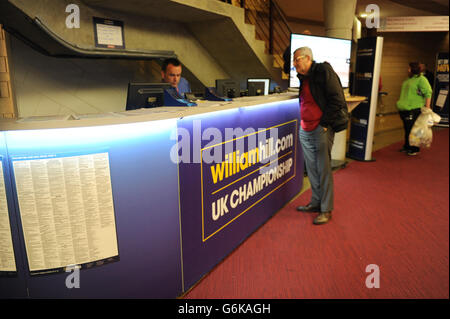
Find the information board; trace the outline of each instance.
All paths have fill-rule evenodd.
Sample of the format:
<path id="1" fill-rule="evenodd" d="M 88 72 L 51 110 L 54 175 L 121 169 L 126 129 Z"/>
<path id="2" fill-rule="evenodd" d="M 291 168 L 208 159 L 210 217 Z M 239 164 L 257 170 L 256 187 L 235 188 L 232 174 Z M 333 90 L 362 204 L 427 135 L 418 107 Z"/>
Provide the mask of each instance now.
<path id="1" fill-rule="evenodd" d="M 68 266 L 85 264 L 118 256 L 118 249 L 110 173 L 108 153 L 97 153 L 73 156 L 42 155 L 33 157 L 19 157 L 13 158 L 13 166 L 21 220 L 22 224 L 29 269 L 32 275 L 59 271 Z"/>

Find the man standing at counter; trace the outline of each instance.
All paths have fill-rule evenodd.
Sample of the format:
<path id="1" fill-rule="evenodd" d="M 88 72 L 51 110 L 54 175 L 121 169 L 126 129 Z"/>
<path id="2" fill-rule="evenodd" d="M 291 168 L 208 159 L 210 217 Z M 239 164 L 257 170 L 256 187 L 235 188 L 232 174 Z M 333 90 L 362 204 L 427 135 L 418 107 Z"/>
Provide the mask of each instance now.
<path id="1" fill-rule="evenodd" d="M 162 81 L 171 84 L 184 99 L 185 97 L 185 93 L 190 93 L 191 91 L 189 83 L 185 78 L 181 77 L 182 69 L 181 63 L 178 59 L 174 58 L 170 58 L 163 61 L 161 69 L 161 73 Z"/>
<path id="2" fill-rule="evenodd" d="M 301 124 L 299 136 L 304 156 L 306 167 L 312 190 L 312 197 L 310 203 L 305 206 L 298 206 L 297 210 L 303 212 L 319 212 L 313 223 L 319 225 L 326 223 L 331 219 L 334 199 L 334 191 L 331 160 L 331 151 L 335 133 L 347 129 L 348 119 L 348 112 L 342 87 L 338 77 L 328 62 L 316 63 L 313 59 L 313 53 L 309 47 L 300 47 L 294 53 L 293 63 L 296 68 L 300 82 L 299 96 Z"/>

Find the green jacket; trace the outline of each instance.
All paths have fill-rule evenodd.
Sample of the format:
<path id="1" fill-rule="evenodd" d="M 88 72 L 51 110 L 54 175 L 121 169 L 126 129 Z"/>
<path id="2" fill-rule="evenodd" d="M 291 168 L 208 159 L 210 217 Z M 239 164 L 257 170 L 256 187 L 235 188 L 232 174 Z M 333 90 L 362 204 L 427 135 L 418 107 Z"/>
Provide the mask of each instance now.
<path id="1" fill-rule="evenodd" d="M 423 107 L 425 104 L 425 98 L 431 98 L 432 93 L 432 89 L 427 79 L 422 75 L 415 75 L 410 78 L 404 81 L 402 85 L 401 91 L 400 98 L 397 102 L 397 108 L 401 111 L 407 111 Z"/>

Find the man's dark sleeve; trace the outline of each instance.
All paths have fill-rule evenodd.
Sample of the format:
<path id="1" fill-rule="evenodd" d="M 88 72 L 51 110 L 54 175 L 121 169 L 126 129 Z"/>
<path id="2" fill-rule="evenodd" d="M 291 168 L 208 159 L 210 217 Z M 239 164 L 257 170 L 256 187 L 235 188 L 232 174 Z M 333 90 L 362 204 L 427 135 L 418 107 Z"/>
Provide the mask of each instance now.
<path id="1" fill-rule="evenodd" d="M 341 131 L 347 128 L 349 116 L 347 106 L 345 99 L 343 89 L 339 77 L 328 63 L 324 63 L 326 75 L 326 81 L 325 92 L 327 103 L 327 121 L 331 126 L 335 132 Z"/>

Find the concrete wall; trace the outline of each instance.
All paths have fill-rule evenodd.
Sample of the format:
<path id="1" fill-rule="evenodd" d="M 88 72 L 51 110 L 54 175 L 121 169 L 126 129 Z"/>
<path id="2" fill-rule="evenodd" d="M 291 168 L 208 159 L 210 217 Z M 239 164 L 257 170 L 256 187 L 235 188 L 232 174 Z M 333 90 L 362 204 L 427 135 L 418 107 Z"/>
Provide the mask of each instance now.
<path id="1" fill-rule="evenodd" d="M 188 79 L 194 91 L 203 91 L 204 86 L 215 86 L 215 80 L 231 78 L 240 80 L 242 89 L 246 85 L 245 80 L 249 77 L 264 77 L 281 78 L 281 70 L 272 68 L 272 57 L 264 52 L 264 42 L 255 39 L 254 26 L 245 24 L 243 9 L 214 0 L 149 0 L 144 2 L 140 0 L 121 1 L 87 0 L 9 0 L 31 18 L 37 18 L 48 28 L 61 39 L 79 48 L 92 50 L 96 49 L 93 28 L 93 17 L 106 18 L 123 21 L 126 50 L 147 51 L 151 50 L 174 51 L 184 66 L 183 76 Z M 81 114 L 124 110 L 125 105 L 126 89 L 129 81 L 160 81 L 158 63 L 149 61 L 66 59 L 43 56 L 17 40 L 11 39 L 11 68 L 18 112 L 18 116 L 47 115 L 76 113 Z M 80 11 L 80 28 L 67 29 L 65 21 L 68 15 L 65 11 L 67 4 L 78 4 Z"/>
<path id="2" fill-rule="evenodd" d="M 141 16 L 131 13 L 118 12 L 110 9 L 89 7 L 81 0 L 37 0 L 33 1 L 19 0 L 10 1 L 31 17 L 37 17 L 50 29 L 61 38 L 68 42 L 85 49 L 95 49 L 95 44 L 92 17 L 98 17 L 124 21 L 124 34 L 126 49 L 143 51 L 150 50 L 161 50 L 174 51 L 186 67 L 205 85 L 211 84 L 211 78 L 225 78 L 229 75 L 217 64 L 215 58 L 210 55 L 186 27 L 184 23 L 157 17 Z M 72 3 L 78 5 L 80 9 L 80 28 L 67 28 L 65 22 L 68 15 L 65 11 L 67 5 Z"/>
<path id="3" fill-rule="evenodd" d="M 77 59 L 49 57 L 41 54 L 14 37 L 10 37 L 11 69 L 12 86 L 15 92 L 16 103 L 19 117 L 50 115 L 101 113 L 112 112 L 119 112 L 125 110 L 128 82 L 160 82 L 159 65 L 148 61 L 116 60 L 100 59 Z"/>
<path id="4" fill-rule="evenodd" d="M 128 81 L 160 82 L 160 73 L 159 62 L 123 60 L 83 59 L 59 58 L 48 57 L 40 54 L 13 37 L 10 39 L 11 69 L 18 113 L 19 117 L 42 115 L 100 113 L 121 111 L 125 109 Z M 14 0 L 10 1 L 32 18 L 36 17 L 60 38 L 78 47 L 85 49 L 95 49 L 95 44 L 92 17 L 99 17 L 119 20 L 124 22 L 124 34 L 126 49 L 143 51 L 150 50 L 162 50 L 173 51 L 178 55 L 184 66 L 183 76 L 187 78 L 194 91 L 203 91 L 205 85 L 214 86 L 215 78 L 228 78 L 229 76 L 187 28 L 184 23 L 153 17 L 152 18 L 115 12 L 111 10 L 88 7 L 80 0 L 60 1 L 41 0 L 31 1 Z M 80 29 L 67 29 L 65 22 L 67 15 L 65 8 L 70 2 L 80 6 Z"/>
<path id="5" fill-rule="evenodd" d="M 102 8 L 111 8 L 134 15 L 138 14 L 160 19 L 162 24 L 166 21 L 179 21 L 182 27 L 189 31 L 192 36 L 202 45 L 204 50 L 215 59 L 215 67 L 219 67 L 231 78 L 245 82 L 248 77 L 271 77 L 281 85 L 281 70 L 273 68 L 273 57 L 266 53 L 264 42 L 255 39 L 255 27 L 245 23 L 244 9 L 215 0 L 146 0 L 144 6 L 142 0 L 134 0 L 125 2 L 116 0 L 84 0 L 84 2 Z M 212 66 L 191 50 L 182 49 L 175 52 L 182 62 L 207 86 L 214 86 L 215 79 L 227 77 L 218 77 L 210 72 Z M 140 6 L 142 12 L 136 12 L 136 8 Z"/>

